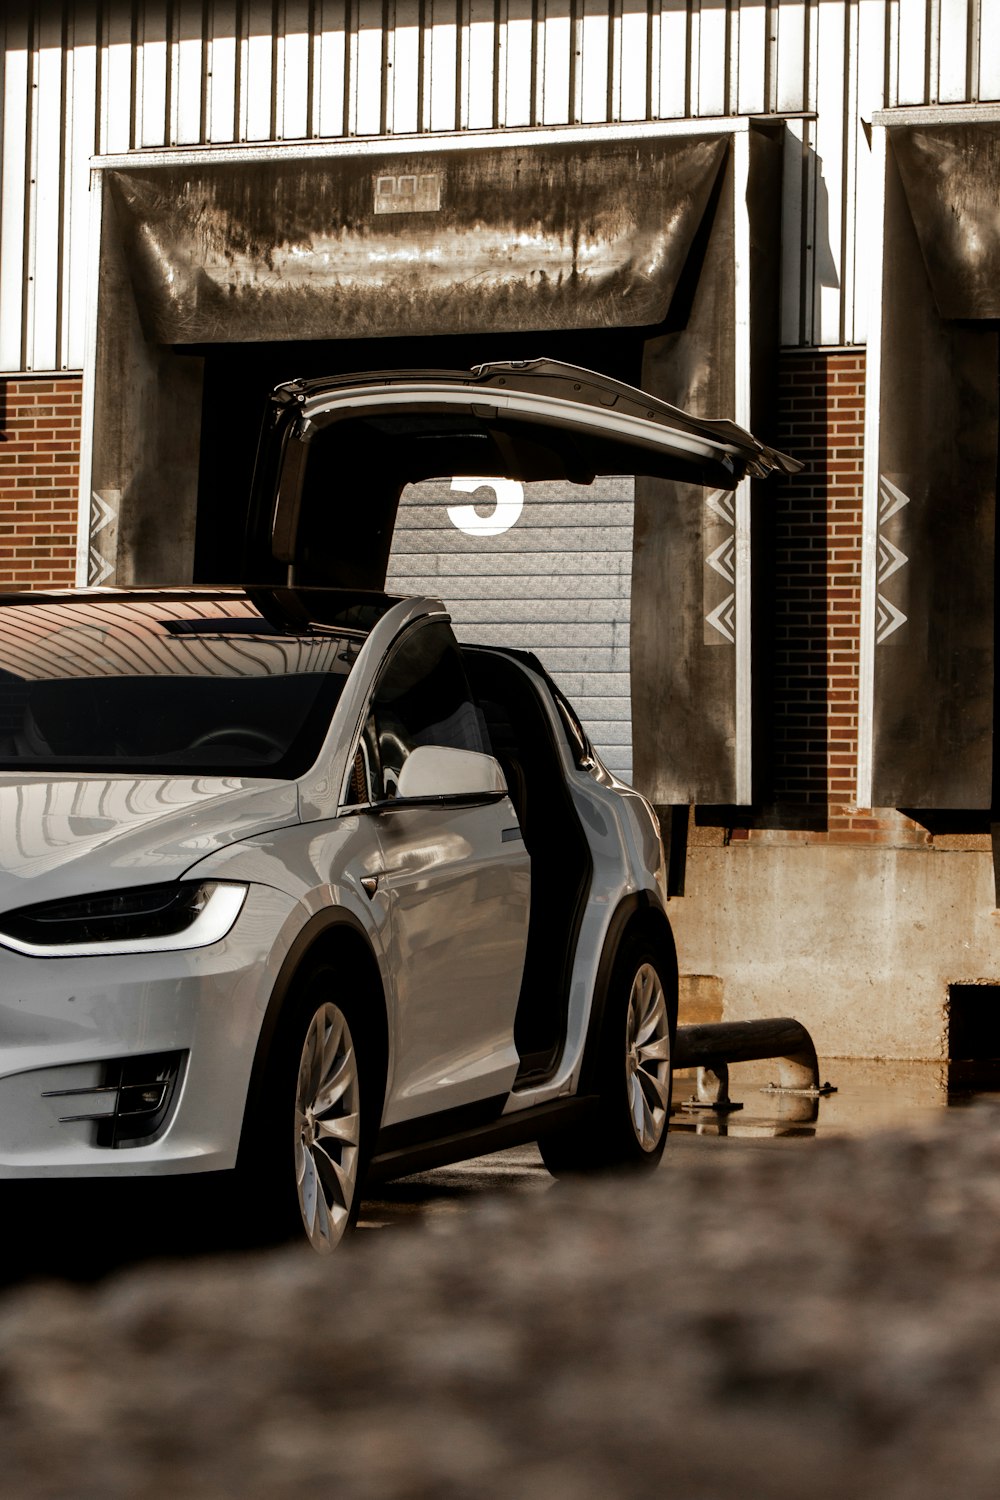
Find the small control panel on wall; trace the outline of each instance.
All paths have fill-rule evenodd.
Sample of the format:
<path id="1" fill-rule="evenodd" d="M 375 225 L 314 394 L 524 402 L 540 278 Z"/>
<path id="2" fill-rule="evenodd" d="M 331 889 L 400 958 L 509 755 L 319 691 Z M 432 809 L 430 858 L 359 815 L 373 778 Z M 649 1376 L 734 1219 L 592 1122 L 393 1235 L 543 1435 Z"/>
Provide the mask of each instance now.
<path id="1" fill-rule="evenodd" d="M 381 214 L 435 212 L 441 209 L 442 176 L 440 172 L 379 175 L 374 180 L 374 213 Z"/>

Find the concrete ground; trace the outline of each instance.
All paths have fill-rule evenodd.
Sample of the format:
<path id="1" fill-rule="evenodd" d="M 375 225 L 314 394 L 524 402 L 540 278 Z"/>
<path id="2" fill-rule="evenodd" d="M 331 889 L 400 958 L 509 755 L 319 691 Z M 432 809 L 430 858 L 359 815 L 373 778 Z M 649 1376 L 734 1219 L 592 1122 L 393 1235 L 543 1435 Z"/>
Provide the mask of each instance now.
<path id="1" fill-rule="evenodd" d="M 819 1120 L 775 1135 L 771 1098 L 743 1089 L 745 1106 L 724 1136 L 679 1122 L 660 1170 L 647 1180 L 553 1185 L 530 1150 L 396 1184 L 366 1205 L 363 1231 L 331 1262 L 298 1248 L 245 1257 L 129 1264 L 91 1284 L 15 1279 L 0 1297 L 0 1493 L 25 1500 L 296 1499 L 311 1493 L 343 1500 L 432 1500 L 500 1495 L 526 1500 L 694 1496 L 701 1500 L 937 1499 L 944 1493 L 994 1500 L 1000 1481 L 1000 1106 L 984 1101 L 953 1111 L 927 1081 L 889 1087 L 889 1075 L 828 1066 L 842 1093 L 820 1102 Z M 51 1203 L 36 1229 L 53 1244 L 93 1239 L 101 1226 L 74 1202 L 61 1220 Z M 881 1116 L 894 1096 L 906 1128 L 885 1129 Z M 19 1234 L 16 1214 L 3 1221 L 6 1246 Z"/>

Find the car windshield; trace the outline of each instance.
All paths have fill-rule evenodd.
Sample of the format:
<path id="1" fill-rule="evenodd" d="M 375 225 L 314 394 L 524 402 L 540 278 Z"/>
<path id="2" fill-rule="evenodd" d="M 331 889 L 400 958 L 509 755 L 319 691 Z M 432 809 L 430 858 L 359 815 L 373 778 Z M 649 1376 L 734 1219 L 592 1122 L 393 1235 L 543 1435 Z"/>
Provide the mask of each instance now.
<path id="1" fill-rule="evenodd" d="M 0 771 L 248 773 L 289 778 L 302 773 L 312 762 L 366 632 L 310 626 L 288 630 L 268 620 L 248 597 L 94 599 L 12 604 L 0 608 Z"/>

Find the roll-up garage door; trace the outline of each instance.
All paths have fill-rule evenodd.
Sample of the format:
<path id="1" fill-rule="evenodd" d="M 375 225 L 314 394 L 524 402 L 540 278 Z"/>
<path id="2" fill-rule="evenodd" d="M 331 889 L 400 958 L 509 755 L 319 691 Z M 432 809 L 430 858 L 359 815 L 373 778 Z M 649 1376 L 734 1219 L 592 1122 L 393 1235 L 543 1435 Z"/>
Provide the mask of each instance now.
<path id="1" fill-rule="evenodd" d="M 631 781 L 633 767 L 629 637 L 630 619 L 634 481 L 631 476 L 599 478 L 587 486 L 558 482 L 472 481 L 465 479 L 408 486 L 401 499 L 386 586 L 400 592 L 424 593 L 446 599 L 459 638 L 464 642 L 532 649 L 574 703 L 601 757 L 613 772 Z"/>

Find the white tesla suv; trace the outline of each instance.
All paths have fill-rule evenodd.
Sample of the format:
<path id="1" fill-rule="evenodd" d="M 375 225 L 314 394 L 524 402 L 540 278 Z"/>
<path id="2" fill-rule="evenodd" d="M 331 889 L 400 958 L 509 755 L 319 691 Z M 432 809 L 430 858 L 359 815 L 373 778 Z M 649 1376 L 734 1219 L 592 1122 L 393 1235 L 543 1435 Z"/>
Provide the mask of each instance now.
<path id="1" fill-rule="evenodd" d="M 732 424 L 699 422 L 603 376 L 542 362 L 462 373 L 394 374 L 291 384 L 275 392 L 259 454 L 247 556 L 259 586 L 81 591 L 0 597 L 0 1179 L 218 1173 L 220 1193 L 237 1191 L 254 1230 L 271 1235 L 300 1225 L 316 1250 L 330 1250 L 354 1220 L 363 1183 L 534 1139 L 553 1172 L 658 1162 L 668 1127 L 677 981 L 657 823 L 648 803 L 604 769 L 570 705 L 532 655 L 457 645 L 442 603 L 383 592 L 392 520 L 405 483 L 445 472 L 537 477 L 637 471 L 725 484 L 788 464 Z M 365 502 L 330 523 L 329 487 L 355 474 L 364 456 Z"/>

